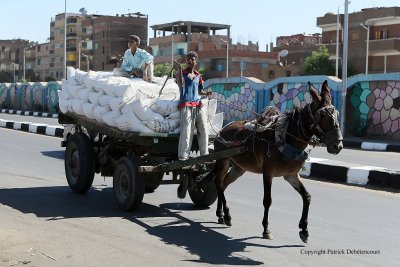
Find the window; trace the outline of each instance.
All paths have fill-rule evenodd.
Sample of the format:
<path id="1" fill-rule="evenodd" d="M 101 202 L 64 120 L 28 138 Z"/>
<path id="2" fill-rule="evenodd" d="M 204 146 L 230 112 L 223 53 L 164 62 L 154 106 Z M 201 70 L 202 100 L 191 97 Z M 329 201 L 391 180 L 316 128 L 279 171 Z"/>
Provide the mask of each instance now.
<path id="1" fill-rule="evenodd" d="M 103 45 L 102 49 L 102 53 L 105 54 L 105 47 Z"/>
<path id="2" fill-rule="evenodd" d="M 332 43 L 336 43 L 337 41 L 337 36 L 335 32 L 333 35 L 332 33 Z"/>
<path id="3" fill-rule="evenodd" d="M 375 39 L 388 39 L 389 35 L 388 37 L 388 30 L 379 30 L 375 32 Z"/>
<path id="4" fill-rule="evenodd" d="M 286 77 L 290 77 L 291 75 L 291 71 L 290 70 L 286 70 Z"/>
<path id="5" fill-rule="evenodd" d="M 41 59 L 37 59 L 37 65 L 41 65 Z"/>
<path id="6" fill-rule="evenodd" d="M 273 70 L 269 70 L 269 79 L 273 79 L 275 75 L 275 71 Z"/>
<path id="7" fill-rule="evenodd" d="M 261 66 L 262 69 L 264 69 L 268 68 L 269 64 L 267 63 L 262 63 Z"/>
<path id="8" fill-rule="evenodd" d="M 217 71 L 220 72 L 222 71 L 222 64 L 218 64 L 217 67 Z"/>
<path id="9" fill-rule="evenodd" d="M 359 32 L 353 32 L 352 31 L 351 36 L 352 41 L 358 41 L 359 39 Z"/>

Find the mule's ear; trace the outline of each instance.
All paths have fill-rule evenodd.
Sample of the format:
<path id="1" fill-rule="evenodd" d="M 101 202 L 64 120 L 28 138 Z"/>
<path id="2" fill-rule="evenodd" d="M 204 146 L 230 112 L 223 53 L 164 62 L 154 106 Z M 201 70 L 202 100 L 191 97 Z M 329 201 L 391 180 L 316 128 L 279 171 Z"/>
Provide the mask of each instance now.
<path id="1" fill-rule="evenodd" d="M 317 92 L 312 85 L 311 82 L 308 82 L 308 85 L 310 93 L 314 101 L 321 101 L 321 97 L 319 96 Z"/>
<path id="2" fill-rule="evenodd" d="M 322 85 L 321 88 L 321 95 L 327 94 L 330 95 L 330 91 L 328 86 L 328 82 L 329 81 L 325 80 Z"/>

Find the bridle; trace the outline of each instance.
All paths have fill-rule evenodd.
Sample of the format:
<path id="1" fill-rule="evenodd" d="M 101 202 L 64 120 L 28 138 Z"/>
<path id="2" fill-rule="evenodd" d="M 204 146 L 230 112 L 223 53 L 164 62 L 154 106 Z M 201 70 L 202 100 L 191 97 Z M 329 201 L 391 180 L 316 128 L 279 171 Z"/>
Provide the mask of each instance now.
<path id="1" fill-rule="evenodd" d="M 312 121 L 310 127 L 310 131 L 318 138 L 320 143 L 331 144 L 335 143 L 338 141 L 342 141 L 343 139 L 339 126 L 338 117 L 339 117 L 339 113 L 333 105 L 322 106 L 322 107 L 313 112 L 312 111 L 311 105 L 308 106 L 308 111 Z M 320 127 L 320 122 L 323 113 L 330 118 L 333 122 L 334 127 L 330 130 L 326 132 Z"/>

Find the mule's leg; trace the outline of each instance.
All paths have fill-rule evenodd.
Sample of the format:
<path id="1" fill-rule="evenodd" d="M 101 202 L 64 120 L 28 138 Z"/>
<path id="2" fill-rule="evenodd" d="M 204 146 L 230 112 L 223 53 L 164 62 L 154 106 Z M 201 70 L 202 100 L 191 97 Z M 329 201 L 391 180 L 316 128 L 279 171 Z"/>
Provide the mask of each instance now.
<path id="1" fill-rule="evenodd" d="M 217 189 L 218 198 L 217 199 L 217 206 L 216 215 L 218 218 L 218 223 L 223 224 L 224 222 L 224 214 L 222 208 L 223 205 L 222 202 L 224 198 L 224 180 L 228 172 L 230 165 L 230 161 L 231 160 L 227 159 L 216 160 L 216 167 L 217 169 L 215 177 L 215 182 Z"/>
<path id="2" fill-rule="evenodd" d="M 222 201 L 224 213 L 224 221 L 227 226 L 232 226 L 231 221 L 232 219 L 230 213 L 229 208 L 227 205 L 226 199 L 224 193 L 225 189 L 232 183 L 245 173 L 245 171 L 233 162 L 231 162 L 232 166 L 232 167 L 226 176 L 224 180 L 223 187 L 224 189 L 222 193 Z"/>
<path id="3" fill-rule="evenodd" d="M 292 176 L 284 176 L 284 179 L 289 182 L 290 185 L 301 195 L 303 202 L 303 206 L 302 215 L 299 224 L 299 228 L 302 230 L 298 233 L 301 239 L 304 243 L 307 243 L 309 234 L 308 231 L 308 218 L 309 206 L 311 202 L 311 196 L 307 191 L 303 183 L 301 182 L 299 174 Z"/>
<path id="4" fill-rule="evenodd" d="M 271 233 L 268 228 L 268 219 L 269 209 L 272 203 L 271 191 L 272 183 L 272 179 L 273 177 L 268 175 L 264 173 L 263 175 L 264 195 L 263 203 L 264 207 L 264 214 L 263 218 L 262 223 L 264 229 L 263 234 L 263 238 L 272 240 L 273 239 L 273 235 Z"/>

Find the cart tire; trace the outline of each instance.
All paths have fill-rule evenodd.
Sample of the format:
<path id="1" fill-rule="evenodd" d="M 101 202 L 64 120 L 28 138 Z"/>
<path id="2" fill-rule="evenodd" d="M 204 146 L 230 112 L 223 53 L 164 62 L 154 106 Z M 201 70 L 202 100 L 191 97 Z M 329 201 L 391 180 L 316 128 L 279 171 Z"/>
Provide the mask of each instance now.
<path id="1" fill-rule="evenodd" d="M 114 173 L 113 178 L 113 188 L 114 196 L 120 209 L 127 211 L 135 210 L 141 205 L 143 198 L 145 190 L 145 185 L 144 176 L 138 172 L 139 161 L 134 157 L 128 156 L 124 156 L 118 160 Z"/>
<path id="2" fill-rule="evenodd" d="M 66 145 L 66 149 L 64 158 L 65 168 L 65 172 L 67 180 L 69 186 L 73 192 L 83 194 L 89 190 L 93 182 L 95 171 L 94 153 L 93 148 L 92 142 L 86 134 L 80 133 L 73 133 L 68 140 Z"/>
<path id="3" fill-rule="evenodd" d="M 217 189 L 213 178 L 207 185 L 206 185 L 201 188 L 197 188 L 196 190 L 189 190 L 189 195 L 191 199 L 195 206 L 202 208 L 206 208 L 210 206 L 216 201 L 217 197 Z"/>
<path id="4" fill-rule="evenodd" d="M 145 178 L 145 192 L 147 193 L 151 193 L 155 191 L 160 185 L 162 181 L 164 174 L 165 173 L 151 173 L 153 174 L 148 173 L 143 175 L 146 177 Z"/>

